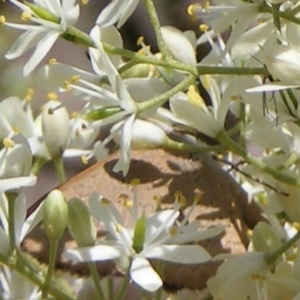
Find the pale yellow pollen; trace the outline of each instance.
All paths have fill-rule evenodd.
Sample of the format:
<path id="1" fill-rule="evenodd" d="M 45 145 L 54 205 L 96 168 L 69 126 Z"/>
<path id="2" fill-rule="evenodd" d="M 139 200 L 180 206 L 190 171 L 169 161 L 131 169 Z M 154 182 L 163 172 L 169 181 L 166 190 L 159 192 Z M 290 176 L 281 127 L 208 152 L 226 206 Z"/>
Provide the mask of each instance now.
<path id="1" fill-rule="evenodd" d="M 15 134 L 16 132 L 16 134 L 21 132 L 20 128 L 18 127 L 13 126 L 13 128 L 12 128 L 14 132 Z"/>
<path id="2" fill-rule="evenodd" d="M 32 18 L 32 16 L 30 12 L 26 11 L 24 11 L 21 16 L 21 20 L 27 22 L 31 20 Z"/>
<path id="3" fill-rule="evenodd" d="M 201 198 L 202 198 L 201 195 L 202 194 L 198 194 L 198 193 L 194 195 L 193 201 L 196 203 L 200 202 Z"/>
<path id="4" fill-rule="evenodd" d="M 80 157 L 83 164 L 87 165 L 88 164 L 88 160 L 87 156 L 83 155 Z"/>
<path id="5" fill-rule="evenodd" d="M 144 44 L 144 38 L 145 37 L 141 36 L 137 39 L 137 44 L 136 42 L 137 46 L 140 46 Z"/>
<path id="6" fill-rule="evenodd" d="M 83 5 L 87 5 L 89 2 L 89 0 L 81 0 L 81 1 Z"/>
<path id="7" fill-rule="evenodd" d="M 47 95 L 47 99 L 50 100 L 57 100 L 58 99 L 58 95 L 57 94 L 53 92 L 49 92 Z"/>
<path id="8" fill-rule="evenodd" d="M 117 224 L 116 227 L 116 232 L 121 233 L 122 231 L 122 225 L 121 224 Z"/>
<path id="9" fill-rule="evenodd" d="M 103 204 L 108 205 L 111 203 L 107 198 L 102 198 L 102 200 L 101 200 Z"/>
<path id="10" fill-rule="evenodd" d="M 206 74 L 206 75 L 203 76 L 203 81 L 202 81 L 204 88 L 208 90 L 210 86 L 211 82 L 211 76 Z"/>
<path id="11" fill-rule="evenodd" d="M 230 99 L 233 101 L 238 101 L 243 99 L 238 95 L 232 95 Z"/>
<path id="12" fill-rule="evenodd" d="M 67 80 L 65 81 L 64 82 L 64 86 L 67 90 L 71 90 L 72 88 L 71 89 L 71 85 Z"/>
<path id="13" fill-rule="evenodd" d="M 73 111 L 71 114 L 71 118 L 75 118 L 74 119 L 78 116 L 78 112 L 77 111 Z"/>
<path id="14" fill-rule="evenodd" d="M 6 19 L 4 15 L 1 15 L 0 18 L 0 25 L 4 25 L 6 21 Z"/>
<path id="15" fill-rule="evenodd" d="M 77 83 L 80 79 L 80 76 L 78 75 L 73 75 L 71 78 L 71 82 L 73 83 Z"/>
<path id="16" fill-rule="evenodd" d="M 169 233 L 171 236 L 175 236 L 178 232 L 178 227 L 177 226 L 173 226 L 169 229 Z"/>
<path id="17" fill-rule="evenodd" d="M 186 204 L 186 199 L 180 191 L 176 191 L 174 194 L 174 196 L 180 205 L 181 206 L 187 205 Z"/>
<path id="18" fill-rule="evenodd" d="M 4 147 L 9 148 L 13 148 L 15 145 L 15 143 L 12 139 L 8 138 L 4 138 L 3 143 Z"/>
<path id="19" fill-rule="evenodd" d="M 131 180 L 130 183 L 131 186 L 136 186 L 140 184 L 140 180 L 141 179 L 135 178 Z"/>
<path id="20" fill-rule="evenodd" d="M 24 98 L 24 100 L 26 103 L 30 103 L 32 99 L 32 94 L 33 96 L 34 90 L 32 88 L 28 88 L 30 89 L 27 89 L 26 94 Z"/>
<path id="21" fill-rule="evenodd" d="M 197 4 L 190 4 L 187 9 L 187 13 L 191 16 L 195 15 L 194 14 L 195 6 L 197 6 Z"/>
<path id="22" fill-rule="evenodd" d="M 211 6 L 209 1 L 205 1 L 202 6 L 203 10 L 205 10 L 206 12 L 210 9 L 210 5 Z"/>
<path id="23" fill-rule="evenodd" d="M 133 200 L 129 199 L 126 200 L 125 199 L 123 203 L 124 207 L 128 208 L 132 208 L 134 205 L 134 204 Z"/>
<path id="24" fill-rule="evenodd" d="M 299 231 L 300 231 L 300 223 L 296 222 L 293 222 L 292 224 L 295 229 Z"/>
<path id="25" fill-rule="evenodd" d="M 199 27 L 200 31 L 203 32 L 207 32 L 209 28 L 209 26 L 208 25 L 203 23 L 204 24 L 200 24 Z"/>
<path id="26" fill-rule="evenodd" d="M 56 58 L 52 58 L 50 59 L 49 59 L 48 63 L 49 65 L 57 63 L 57 59 Z"/>
<path id="27" fill-rule="evenodd" d="M 188 90 L 187 95 L 189 99 L 190 102 L 194 105 L 200 107 L 204 105 L 205 107 L 205 103 L 203 99 L 196 90 L 194 85 L 190 85 Z"/>

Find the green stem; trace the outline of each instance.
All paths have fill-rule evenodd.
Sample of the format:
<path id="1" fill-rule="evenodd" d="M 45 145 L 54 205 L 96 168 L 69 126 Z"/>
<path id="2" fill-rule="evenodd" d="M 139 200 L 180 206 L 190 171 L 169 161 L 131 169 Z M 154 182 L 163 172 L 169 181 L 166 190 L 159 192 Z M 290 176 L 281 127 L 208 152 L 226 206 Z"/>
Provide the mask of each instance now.
<path id="1" fill-rule="evenodd" d="M 99 275 L 98 273 L 94 262 L 89 262 L 88 265 L 90 270 L 91 276 L 93 280 L 98 296 L 98 299 L 103 300 L 105 300 L 105 296 L 102 289 Z"/>
<path id="2" fill-rule="evenodd" d="M 223 131 L 216 137 L 220 143 L 230 151 L 231 151 L 235 154 L 241 157 L 248 163 L 256 167 L 262 171 L 262 172 L 270 174 L 272 177 L 284 183 L 294 186 L 300 187 L 300 180 L 290 176 L 284 174 L 280 171 L 278 171 L 269 167 L 262 161 L 258 159 L 257 159 L 250 154 L 244 149 L 242 148 L 237 144 L 227 135 L 225 131 Z"/>
<path id="3" fill-rule="evenodd" d="M 73 27 L 68 28 L 62 35 L 63 38 L 76 44 L 80 44 L 85 46 L 95 48 L 95 45 L 93 41 L 89 35 L 82 31 L 72 26 Z"/>
<path id="4" fill-rule="evenodd" d="M 161 27 L 156 10 L 152 0 L 144 0 L 144 4 L 148 13 L 150 21 L 152 25 L 152 27 L 155 33 L 157 44 L 158 47 L 164 58 L 171 58 L 170 54 L 166 46 L 161 33 Z"/>
<path id="5" fill-rule="evenodd" d="M 122 285 L 119 290 L 115 299 L 116 300 L 122 300 L 124 297 L 129 285 L 130 281 L 130 271 L 131 263 L 128 267 L 126 274 L 124 277 Z"/>
<path id="6" fill-rule="evenodd" d="M 53 159 L 55 170 L 56 175 L 60 183 L 62 183 L 66 181 L 65 169 L 64 167 L 63 158 L 61 154 L 60 156 L 54 157 L 53 158 Z"/>
<path id="7" fill-rule="evenodd" d="M 48 160 L 45 158 L 41 157 L 37 157 L 32 168 L 31 172 L 33 175 L 37 175 L 42 168 Z"/>
<path id="8" fill-rule="evenodd" d="M 265 256 L 265 261 L 269 264 L 274 264 L 277 259 L 284 253 L 295 243 L 300 239 L 300 231 L 298 231 L 292 238 L 272 253 L 267 253 Z"/>
<path id="9" fill-rule="evenodd" d="M 8 203 L 8 221 L 9 231 L 10 249 L 10 253 L 12 253 L 15 251 L 16 247 L 15 228 L 15 217 L 16 199 L 18 195 L 19 194 L 12 192 L 7 192 L 6 195 L 7 195 Z"/>
<path id="10" fill-rule="evenodd" d="M 44 277 L 40 274 L 42 274 L 40 270 L 35 270 L 37 271 L 33 272 L 32 267 L 28 267 L 27 265 L 22 262 L 26 260 L 26 256 L 24 256 L 20 253 L 18 253 L 18 255 L 22 255 L 22 259 L 20 259 L 15 255 L 5 255 L 2 253 L 0 253 L 0 262 L 5 265 L 9 267 L 11 269 L 15 270 L 31 281 L 42 290 L 44 285 Z M 61 289 L 54 286 L 50 286 L 49 292 L 55 299 L 66 300 L 75 300 L 72 297 L 62 292 Z"/>
<path id="11" fill-rule="evenodd" d="M 177 93 L 185 89 L 193 82 L 194 78 L 194 76 L 190 75 L 184 80 L 180 83 L 171 89 L 164 93 L 158 96 L 144 102 L 140 103 L 137 104 L 138 110 L 139 113 L 145 110 L 155 106 L 160 106 L 167 101 L 171 97 Z"/>
<path id="12" fill-rule="evenodd" d="M 51 283 L 54 271 L 56 255 L 57 251 L 58 241 L 57 239 L 53 240 L 54 239 L 49 239 L 50 248 L 49 255 L 49 261 L 48 268 L 44 284 L 42 295 L 42 299 L 47 299 L 51 285 Z"/>

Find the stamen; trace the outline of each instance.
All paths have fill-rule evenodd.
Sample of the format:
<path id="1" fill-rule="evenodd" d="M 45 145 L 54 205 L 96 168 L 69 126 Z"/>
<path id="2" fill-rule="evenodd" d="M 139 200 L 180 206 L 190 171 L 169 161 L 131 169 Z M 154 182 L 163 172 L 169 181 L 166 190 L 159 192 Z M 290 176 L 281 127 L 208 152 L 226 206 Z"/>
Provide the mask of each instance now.
<path id="1" fill-rule="evenodd" d="M 21 16 L 21 20 L 27 22 L 31 20 L 32 18 L 32 14 L 30 12 L 26 11 L 24 11 Z"/>
<path id="2" fill-rule="evenodd" d="M 49 59 L 48 63 L 49 65 L 56 64 L 57 63 L 57 59 L 56 58 L 53 58 Z"/>
<path id="3" fill-rule="evenodd" d="M 111 203 L 109 199 L 108 201 L 108 199 L 103 197 L 101 200 L 102 203 L 106 205 L 110 205 Z"/>
<path id="4" fill-rule="evenodd" d="M 207 32 L 209 28 L 209 26 L 208 25 L 203 23 L 204 24 L 200 24 L 199 27 L 200 31 L 203 32 Z"/>
<path id="5" fill-rule="evenodd" d="M 88 160 L 87 156 L 83 155 L 80 157 L 83 164 L 87 165 L 88 164 Z"/>
<path id="6" fill-rule="evenodd" d="M 5 25 L 6 19 L 4 15 L 1 15 L 0 18 L 0 25 Z"/>
<path id="7" fill-rule="evenodd" d="M 198 107 L 206 106 L 204 101 L 203 99 L 196 90 L 195 86 L 194 85 L 190 85 L 188 90 L 187 95 L 189 99 L 190 102 L 194 105 Z"/>
<path id="8" fill-rule="evenodd" d="M 30 103 L 32 99 L 32 96 L 34 92 L 34 89 L 30 88 L 28 90 L 27 88 L 26 94 L 24 100 L 25 103 Z"/>
<path id="9" fill-rule="evenodd" d="M 57 100 L 58 99 L 58 95 L 56 93 L 52 92 L 51 92 L 47 94 L 47 99 L 50 100 Z"/>
<path id="10" fill-rule="evenodd" d="M 80 76 L 78 75 L 73 75 L 71 78 L 71 83 L 74 83 L 75 84 L 79 82 L 80 78 Z"/>
<path id="11" fill-rule="evenodd" d="M 130 185 L 134 187 L 135 186 L 136 186 L 140 184 L 140 180 L 137 178 L 135 178 L 130 181 Z"/>
<path id="12" fill-rule="evenodd" d="M 12 139 L 8 138 L 4 138 L 3 143 L 4 147 L 9 148 L 13 148 L 15 145 L 15 143 Z"/>

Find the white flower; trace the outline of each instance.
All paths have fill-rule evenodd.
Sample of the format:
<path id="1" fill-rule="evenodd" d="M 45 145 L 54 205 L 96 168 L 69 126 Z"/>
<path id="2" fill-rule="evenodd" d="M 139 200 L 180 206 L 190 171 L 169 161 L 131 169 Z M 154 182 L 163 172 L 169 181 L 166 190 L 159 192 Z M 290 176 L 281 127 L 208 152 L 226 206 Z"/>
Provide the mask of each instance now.
<path id="1" fill-rule="evenodd" d="M 188 35 L 191 32 L 184 33 L 174 27 L 170 26 L 162 26 L 161 29 L 162 36 L 167 48 L 173 57 L 177 60 L 187 64 L 193 65 L 197 64 L 195 52 L 196 40 L 192 43 Z"/>
<path id="2" fill-rule="evenodd" d="M 111 1 L 102 11 L 98 17 L 96 23 L 98 25 L 101 27 L 106 27 L 110 25 L 112 25 L 118 22 L 117 26 L 120 27 L 124 24 L 136 8 L 139 2 L 139 0 L 111 0 Z"/>
<path id="3" fill-rule="evenodd" d="M 67 111 L 65 107 L 60 107 L 61 103 L 58 101 L 51 100 L 44 105 L 42 113 L 42 127 L 44 140 L 48 151 L 52 158 L 63 154 L 63 153 L 66 148 L 69 137 L 69 116 Z"/>
<path id="4" fill-rule="evenodd" d="M 41 299 L 41 292 L 37 285 L 33 283 L 27 278 L 19 273 L 18 271 L 6 268 L 7 267 L 2 267 L 0 274 L 1 287 L 0 289 L 1 293 L 1 297 L 3 300 L 20 299 L 33 300 L 37 300 Z"/>
<path id="5" fill-rule="evenodd" d="M 16 0 L 9 0 L 15 5 L 24 11 L 23 18 L 34 22 L 38 25 L 29 25 L 9 23 L 4 21 L 5 25 L 18 29 L 27 31 L 20 36 L 19 36 L 5 56 L 8 59 L 14 59 L 24 54 L 28 50 L 36 46 L 35 50 L 31 57 L 25 65 L 23 71 L 24 77 L 30 74 L 42 60 L 50 50 L 57 39 L 69 28 L 76 22 L 79 16 L 79 7 L 75 0 L 37 0 L 33 3 L 29 3 L 23 4 Z"/>
<path id="6" fill-rule="evenodd" d="M 147 260 L 152 258 L 180 263 L 191 264 L 203 263 L 211 258 L 207 251 L 203 248 L 197 245 L 177 245 L 179 244 L 209 238 L 220 233 L 222 229 L 216 228 L 208 232 L 205 230 L 195 233 L 195 225 L 190 229 L 183 224 L 183 227 L 176 226 L 176 221 L 179 215 L 178 209 L 173 209 L 161 211 L 147 217 L 138 214 L 136 201 L 134 198 L 134 204 L 131 210 L 131 215 L 134 223 L 132 228 L 126 227 L 120 214 L 110 202 L 96 194 L 90 196 L 90 209 L 93 215 L 109 234 L 106 241 L 93 247 L 88 247 L 71 250 L 67 250 L 62 257 L 77 261 L 93 261 L 113 259 L 118 259 L 124 263 L 129 259 L 130 275 L 132 280 L 144 289 L 148 291 L 154 291 L 162 286 L 162 280 Z"/>
<path id="7" fill-rule="evenodd" d="M 36 184 L 36 176 L 30 175 L 32 164 L 32 156 L 29 145 L 25 137 L 20 134 L 11 135 L 3 140 L 4 148 L 0 152 L 0 191 L 5 191 L 17 189 L 24 186 L 30 186 Z"/>
<path id="8" fill-rule="evenodd" d="M 187 94 L 181 92 L 177 94 L 170 99 L 170 106 L 172 111 L 175 116 L 188 125 L 209 136 L 214 138 L 223 130 L 226 114 L 227 114 L 230 102 L 230 98 L 228 97 L 221 99 L 220 89 L 214 79 L 209 74 L 201 77 L 203 84 L 210 96 L 212 103 L 212 107 L 208 107 L 192 85 Z"/>

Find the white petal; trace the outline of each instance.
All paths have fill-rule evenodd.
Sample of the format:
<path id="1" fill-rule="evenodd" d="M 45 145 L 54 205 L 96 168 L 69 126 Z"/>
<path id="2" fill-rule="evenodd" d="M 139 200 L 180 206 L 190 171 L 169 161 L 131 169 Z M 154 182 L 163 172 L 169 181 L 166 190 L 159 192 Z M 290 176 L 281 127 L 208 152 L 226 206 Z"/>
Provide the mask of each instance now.
<path id="1" fill-rule="evenodd" d="M 269 83 L 271 84 L 267 84 L 258 86 L 251 88 L 246 89 L 246 92 L 266 92 L 275 91 L 292 88 L 296 88 L 300 86 L 298 85 L 289 85 L 277 83 Z"/>
<path id="2" fill-rule="evenodd" d="M 197 264 L 205 262 L 210 260 L 211 258 L 210 254 L 206 250 L 200 246 L 196 245 L 162 245 L 160 246 L 154 247 L 146 250 L 142 252 L 147 258 L 155 258 L 163 260 L 175 262 L 185 264 Z"/>
<path id="3" fill-rule="evenodd" d="M 27 176 L 23 177 L 18 177 L 6 179 L 0 179 L 0 191 L 6 191 L 14 189 L 18 189 L 22 187 L 35 185 L 37 180 L 36 176 Z"/>
<path id="4" fill-rule="evenodd" d="M 130 272 L 131 277 L 134 282 L 144 289 L 151 292 L 155 291 L 162 286 L 163 282 L 159 276 L 155 271 L 150 264 L 147 259 L 140 257 L 135 257 L 132 262 Z"/>
<path id="5" fill-rule="evenodd" d="M 35 50 L 33 54 L 25 65 L 24 68 L 23 72 L 24 76 L 28 76 L 36 67 L 42 60 L 47 54 L 50 50 L 55 42 L 58 38 L 60 33 L 55 31 L 51 31 L 42 39 L 40 41 L 37 45 Z"/>
<path id="6" fill-rule="evenodd" d="M 65 251 L 62 255 L 63 258 L 77 262 L 96 261 L 102 261 L 114 259 L 120 257 L 121 253 L 121 251 L 116 247 L 104 245 L 96 245 L 98 246 L 88 247 L 84 247 L 76 249 L 70 250 Z"/>

